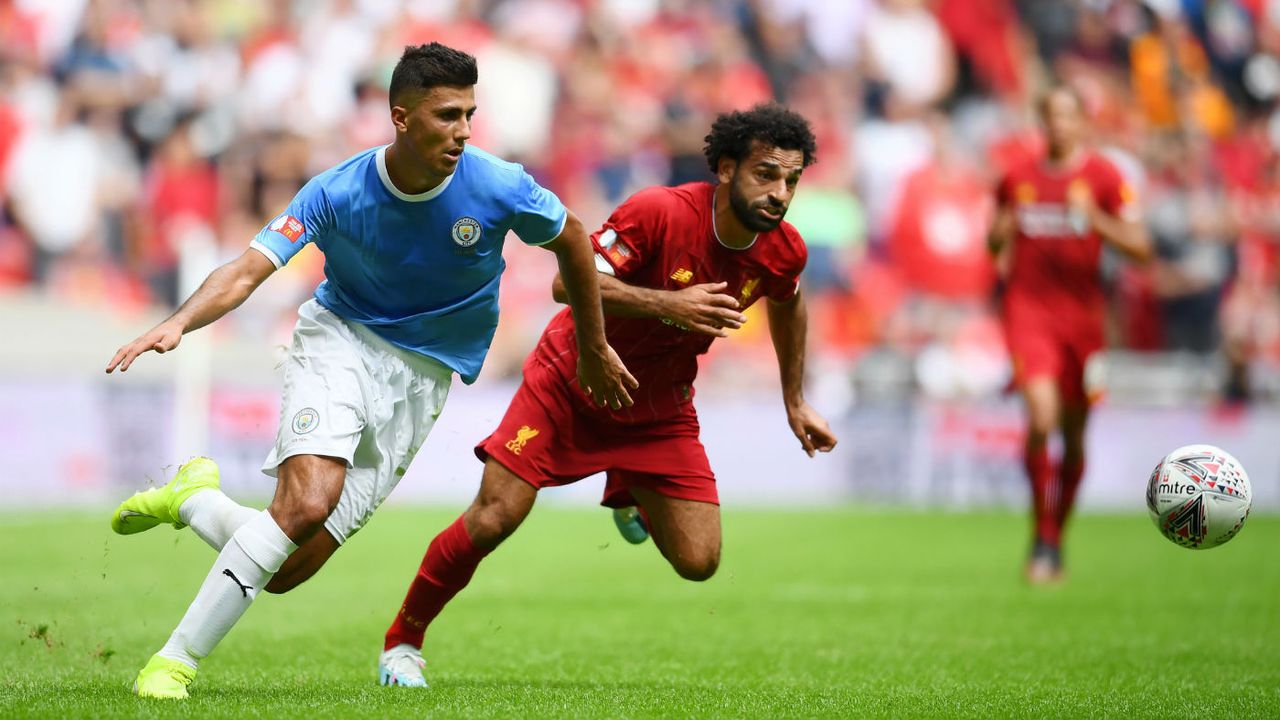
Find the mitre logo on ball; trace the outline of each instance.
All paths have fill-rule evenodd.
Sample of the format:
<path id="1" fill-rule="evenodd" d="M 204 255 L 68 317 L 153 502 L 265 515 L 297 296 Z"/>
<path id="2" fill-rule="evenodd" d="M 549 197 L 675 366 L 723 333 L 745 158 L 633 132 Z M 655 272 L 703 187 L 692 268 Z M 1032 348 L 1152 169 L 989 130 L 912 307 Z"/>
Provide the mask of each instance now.
<path id="1" fill-rule="evenodd" d="M 1223 449 L 1210 445 L 1201 444 L 1181 447 L 1168 454 L 1155 468 L 1149 478 L 1146 499 L 1151 518 L 1162 533 L 1172 542 L 1186 548 L 1203 549 L 1215 547 L 1228 541 L 1238 533 L 1248 517 L 1251 508 L 1252 490 L 1248 475 L 1238 461 Z"/>

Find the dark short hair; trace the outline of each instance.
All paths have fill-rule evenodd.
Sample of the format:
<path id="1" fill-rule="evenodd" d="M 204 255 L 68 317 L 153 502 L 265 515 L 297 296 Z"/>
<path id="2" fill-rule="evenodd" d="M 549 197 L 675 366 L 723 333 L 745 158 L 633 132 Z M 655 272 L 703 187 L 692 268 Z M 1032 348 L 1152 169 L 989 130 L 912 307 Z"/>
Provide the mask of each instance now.
<path id="1" fill-rule="evenodd" d="M 438 86 L 461 87 L 474 86 L 479 80 L 475 57 L 437 42 L 415 46 L 407 46 L 393 71 L 388 94 L 393 107 L 405 92 L 424 92 Z"/>
<path id="2" fill-rule="evenodd" d="M 713 123 L 710 132 L 705 138 L 704 154 L 712 174 L 717 173 L 720 159 L 726 156 L 740 162 L 749 155 L 754 141 L 780 149 L 803 151 L 803 167 L 811 165 L 816 159 L 816 141 L 809 122 L 801 115 L 775 103 L 761 103 L 746 111 L 736 111 L 720 114 Z"/>
<path id="3" fill-rule="evenodd" d="M 1072 98 L 1081 112 L 1085 111 L 1084 99 L 1076 88 L 1069 84 L 1061 82 L 1054 82 L 1043 93 L 1036 98 L 1035 107 L 1038 115 L 1042 118 L 1046 116 L 1051 98 L 1060 93 L 1064 93 Z"/>

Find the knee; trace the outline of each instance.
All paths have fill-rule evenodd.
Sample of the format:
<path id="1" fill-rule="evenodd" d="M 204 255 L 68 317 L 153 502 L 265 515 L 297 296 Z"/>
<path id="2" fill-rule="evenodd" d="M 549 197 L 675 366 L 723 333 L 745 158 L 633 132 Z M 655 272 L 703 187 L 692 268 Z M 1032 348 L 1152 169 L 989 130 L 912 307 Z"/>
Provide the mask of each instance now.
<path id="1" fill-rule="evenodd" d="M 1074 427 L 1064 428 L 1062 438 L 1063 442 L 1062 447 L 1063 458 L 1075 461 L 1083 459 L 1085 452 L 1085 440 L 1083 431 Z"/>
<path id="2" fill-rule="evenodd" d="M 1064 463 L 1079 464 L 1083 463 L 1085 455 L 1083 444 L 1077 443 L 1072 443 L 1068 441 L 1063 443 L 1062 452 L 1060 460 Z"/>
<path id="3" fill-rule="evenodd" d="M 1037 448 L 1042 446 L 1047 443 L 1050 435 L 1055 430 L 1055 424 L 1052 420 L 1045 418 L 1037 418 L 1033 416 L 1028 425 L 1026 443 L 1033 448 Z"/>
<path id="4" fill-rule="evenodd" d="M 673 567 L 679 576 L 687 580 L 698 582 L 706 581 L 715 575 L 719 562 L 719 551 L 681 557 L 672 563 Z"/>
<path id="5" fill-rule="evenodd" d="M 336 500 L 320 496 L 311 496 L 296 504 L 293 509 L 293 514 L 295 522 L 313 531 L 319 529 L 335 508 L 337 504 Z"/>
<path id="6" fill-rule="evenodd" d="M 338 504 L 344 484 L 346 467 L 344 460 L 327 457 L 299 455 L 288 458 L 280 467 L 280 480 L 275 497 L 269 507 L 272 516 L 283 530 L 295 543 L 302 544 L 319 530 Z"/>
<path id="7" fill-rule="evenodd" d="M 511 503 L 496 499 L 478 500 L 468 511 L 464 523 L 473 543 L 482 547 L 493 547 L 500 543 L 517 529 L 527 513 L 527 509 L 522 509 Z"/>
<path id="8" fill-rule="evenodd" d="M 1057 430 L 1059 426 L 1059 416 L 1058 403 L 1050 392 L 1029 392 L 1026 399 L 1028 431 L 1028 442 L 1033 444 L 1045 442 L 1050 434 Z"/>
<path id="9" fill-rule="evenodd" d="M 274 503 L 270 509 L 273 516 L 283 532 L 295 542 L 299 544 L 316 533 L 323 525 L 336 506 L 336 501 L 320 495 L 310 495 L 294 499 L 277 507 Z"/>

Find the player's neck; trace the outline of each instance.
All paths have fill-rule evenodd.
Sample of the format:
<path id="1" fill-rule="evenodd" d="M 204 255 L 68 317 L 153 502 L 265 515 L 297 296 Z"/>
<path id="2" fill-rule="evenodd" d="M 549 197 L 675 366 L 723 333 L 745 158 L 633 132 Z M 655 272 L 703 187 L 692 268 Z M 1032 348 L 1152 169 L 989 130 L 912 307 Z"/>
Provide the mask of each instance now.
<path id="1" fill-rule="evenodd" d="M 733 210 L 729 197 L 729 191 L 727 186 L 720 184 L 715 189 L 713 205 L 713 231 L 719 243 L 731 249 L 742 250 L 750 247 L 754 244 L 757 234 L 743 225 L 738 219 Z"/>
<path id="2" fill-rule="evenodd" d="M 398 142 L 394 142 L 385 150 L 385 163 L 388 177 L 397 190 L 407 195 L 417 195 L 431 191 L 442 183 L 448 176 L 440 177 L 413 164 L 409 153 L 401 149 Z"/>
<path id="3" fill-rule="evenodd" d="M 1065 148 L 1056 149 L 1050 148 L 1046 156 L 1046 164 L 1052 168 L 1058 170 L 1065 170 L 1073 168 L 1078 165 L 1084 154 L 1084 150 L 1080 145 L 1076 144 Z"/>

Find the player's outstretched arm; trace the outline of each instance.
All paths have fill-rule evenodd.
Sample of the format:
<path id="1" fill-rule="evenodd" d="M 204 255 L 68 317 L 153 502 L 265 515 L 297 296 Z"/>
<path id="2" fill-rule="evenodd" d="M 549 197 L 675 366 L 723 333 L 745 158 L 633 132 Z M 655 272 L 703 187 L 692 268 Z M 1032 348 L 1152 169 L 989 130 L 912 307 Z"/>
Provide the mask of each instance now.
<path id="1" fill-rule="evenodd" d="M 837 440 L 825 419 L 806 402 L 803 393 L 804 367 L 807 330 L 807 309 L 798 290 L 796 295 L 786 302 L 767 301 L 768 324 L 778 362 L 788 422 L 805 452 L 812 458 L 816 452 L 829 452 L 835 447 Z"/>
<path id="2" fill-rule="evenodd" d="M 737 300 L 724 292 L 728 286 L 726 282 L 698 284 L 677 291 L 661 290 L 628 284 L 610 275 L 600 273 L 599 282 L 605 315 L 619 317 L 650 317 L 668 320 L 685 329 L 718 337 L 727 337 L 727 329 L 738 329 L 746 322 L 746 317 L 738 311 L 739 304 Z M 553 297 L 563 304 L 567 297 L 562 280 L 558 275 L 553 282 Z"/>
<path id="3" fill-rule="evenodd" d="M 581 222 L 574 213 L 569 212 L 562 232 L 556 239 L 544 246 L 556 254 L 560 274 L 564 279 L 566 298 L 572 310 L 579 352 L 578 379 L 581 386 L 600 405 L 608 405 L 615 409 L 634 404 L 627 389 L 636 389 L 639 383 L 629 372 L 619 357 L 606 341 L 599 285 L 592 246 Z"/>
<path id="4" fill-rule="evenodd" d="M 119 348 L 104 370 L 111 374 L 117 367 L 124 373 L 138 356 L 148 351 L 163 353 L 173 349 L 179 344 L 182 335 L 213 322 L 241 304 L 277 268 L 266 256 L 254 249 L 248 249 L 240 257 L 215 269 L 192 295 L 179 308 L 173 315 L 130 343 Z"/>

